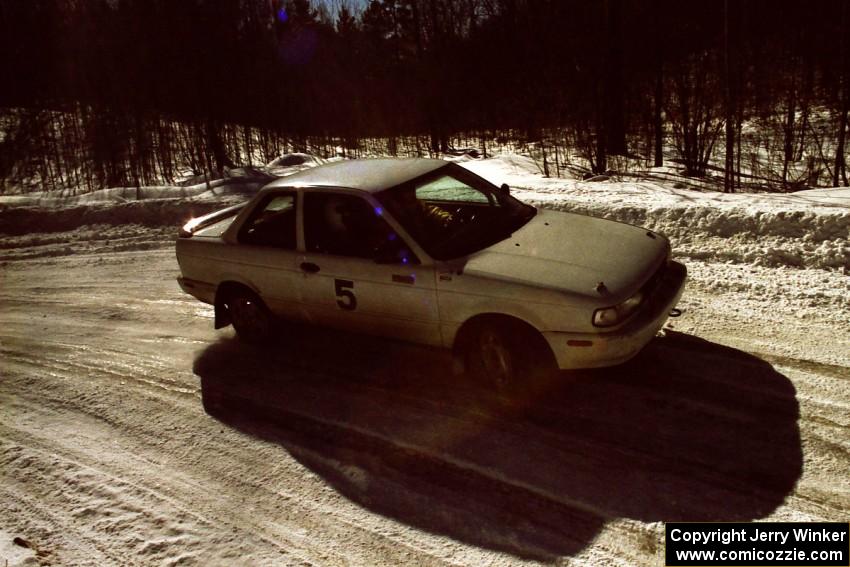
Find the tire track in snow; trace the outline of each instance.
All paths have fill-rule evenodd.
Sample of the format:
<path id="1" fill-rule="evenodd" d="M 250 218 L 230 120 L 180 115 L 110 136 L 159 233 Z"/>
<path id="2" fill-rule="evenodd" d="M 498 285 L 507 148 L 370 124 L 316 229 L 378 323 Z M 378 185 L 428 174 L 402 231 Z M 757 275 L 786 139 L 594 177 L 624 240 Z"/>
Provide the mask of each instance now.
<path id="1" fill-rule="evenodd" d="M 78 272 L 70 260 L 53 263 L 23 262 L 4 272 L 0 300 L 3 388 L 10 387 L 9 373 L 20 391 L 11 394 L 43 429 L 43 449 L 89 465 L 130 484 L 138 484 L 174 502 L 150 500 L 154 510 L 170 506 L 199 507 L 213 522 L 204 535 L 224 542 L 232 526 L 269 538 L 244 546 L 255 558 L 282 545 L 301 551 L 317 563 L 350 561 L 355 564 L 426 563 L 523 563 L 522 551 L 539 557 L 568 545 L 537 540 L 527 534 L 539 526 L 557 535 L 556 527 L 534 524 L 537 511 L 565 520 L 577 527 L 595 518 L 614 519 L 618 506 L 598 497 L 578 504 L 603 512 L 601 516 L 568 506 L 573 494 L 529 494 L 521 491 L 530 478 L 500 461 L 499 468 L 469 469 L 482 463 L 460 452 L 462 445 L 448 452 L 463 467 L 455 468 L 429 439 L 414 436 L 417 418 L 425 425 L 455 420 L 457 430 L 487 430 L 497 439 L 510 439 L 514 455 L 527 448 L 551 456 L 559 449 L 608 482 L 605 469 L 595 470 L 594 451 L 653 475 L 683 443 L 681 438 L 660 436 L 660 445 L 643 441 L 637 436 L 654 433 L 622 417 L 635 409 L 661 412 L 678 419 L 689 414 L 715 421 L 721 434 L 744 426 L 787 395 L 781 391 L 762 391 L 766 381 L 742 379 L 747 372 L 766 372 L 751 361 L 730 366 L 731 373 L 681 370 L 674 380 L 652 374 L 636 385 L 627 376 L 603 377 L 602 387 L 575 382 L 550 401 L 538 402 L 531 417 L 493 411 L 474 389 L 458 389 L 453 396 L 450 381 L 424 388 L 317 365 L 335 376 L 320 377 L 315 360 L 289 362 L 288 382 L 266 384 L 277 397 L 271 406 L 300 411 L 301 425 L 283 432 L 263 422 L 253 425 L 218 424 L 199 410 L 197 377 L 189 372 L 193 360 L 209 350 L 202 338 L 215 337 L 206 320 L 195 320 L 193 302 L 183 300 L 167 277 L 174 268 L 170 253 L 107 256 L 103 265 L 89 262 Z M 658 525 L 636 513 L 637 519 L 615 521 L 565 555 L 617 564 L 624 556 L 646 561 Z M 505 519 L 506 531 L 480 535 L 478 540 L 447 520 L 404 516 L 362 498 L 382 499 L 381 491 L 394 494 L 396 503 L 431 506 L 446 514 L 489 511 L 480 491 L 488 492 L 494 506 L 511 503 L 512 492 L 524 496 Z M 112 454 L 94 441 L 75 447 L 39 408 L 81 418 L 83 430 L 92 431 L 91 419 L 107 428 L 120 444 Z M 758 484 L 743 482 L 736 471 L 713 470 L 710 453 L 700 457 L 696 447 L 674 471 L 679 476 L 693 475 L 706 466 L 704 482 L 734 494 Z M 378 427 L 350 410 L 371 400 L 370 413 L 410 419 L 407 436 Z M 790 495 L 781 514 L 815 510 L 817 497 L 828 503 L 836 496 L 815 491 L 823 472 L 804 493 Z M 273 375 L 276 357 L 250 364 L 247 350 L 228 362 Z M 713 346 L 696 358 L 705 366 L 721 364 L 731 354 Z M 209 494 L 209 485 L 219 488 L 218 498 L 254 507 L 235 515 Z M 47 332 L 32 333 L 26 318 L 50 313 Z M 323 394 L 350 402 L 350 408 L 321 404 Z M 24 447 L 36 430 L 22 428 L 13 438 Z M 158 342 L 162 335 L 190 337 L 188 342 Z M 35 275 L 44 291 L 27 292 Z M 163 479 L 156 466 L 184 479 Z M 56 314 L 51 311 L 63 302 L 75 308 Z M 672 424 L 657 418 L 648 424 L 665 429 Z M 539 479 L 529 485 L 536 490 L 552 487 Z M 697 437 L 716 450 L 719 441 Z M 615 496 L 635 497 L 614 486 Z M 302 398 L 286 400 L 280 396 L 295 392 Z M 509 521 L 526 521 L 529 526 L 508 525 Z M 112 313 L 125 316 L 110 323 Z"/>
<path id="2" fill-rule="evenodd" d="M 352 537 L 351 533 L 334 539 L 344 541 L 366 540 L 370 542 L 368 555 L 387 556 L 402 555 L 405 549 L 415 551 L 414 555 L 427 563 L 442 564 L 436 557 L 445 553 L 439 549 L 428 551 L 428 546 L 381 534 L 382 529 L 377 529 L 358 516 L 346 517 L 331 504 L 312 501 L 315 496 L 299 494 L 296 490 L 267 490 L 262 485 L 247 483 L 246 479 L 238 479 L 236 487 L 218 486 L 232 488 L 223 493 L 229 500 L 238 501 L 239 491 L 246 490 L 250 493 L 263 492 L 265 496 L 255 499 L 250 512 L 241 512 L 231 507 L 226 513 L 214 506 L 211 510 L 205 501 L 209 500 L 208 488 L 196 482 L 187 482 L 174 475 L 172 468 L 167 480 L 155 476 L 154 487 L 146 487 L 160 499 L 164 498 L 185 511 L 199 505 L 214 519 L 208 519 L 213 533 L 238 530 L 241 535 L 251 534 L 255 541 L 259 535 L 265 546 L 254 544 L 255 549 L 266 547 L 309 550 L 314 549 L 315 553 L 300 554 L 302 561 L 339 564 L 346 562 L 347 551 L 322 548 L 316 551 L 316 544 L 311 544 L 306 535 L 312 530 L 305 527 L 298 528 L 282 523 L 261 521 L 266 517 L 273 517 L 278 510 L 273 504 L 265 505 L 263 514 L 258 507 L 258 502 L 284 500 L 288 508 L 295 507 L 298 511 L 287 515 L 299 517 L 297 524 L 306 522 L 318 528 L 314 531 L 328 530 L 327 520 L 332 518 L 340 525 L 329 531 L 360 532 L 364 535 Z M 104 482 L 110 486 L 133 478 L 133 483 L 151 484 L 152 480 L 143 463 L 133 454 L 123 453 L 120 447 L 111 447 L 119 456 L 110 457 L 109 463 L 104 463 L 103 447 L 81 447 L 85 452 L 67 451 L 73 444 L 66 438 L 61 446 L 51 445 L 49 434 L 41 450 L 45 453 L 68 453 L 67 459 L 73 462 L 84 462 L 87 466 L 110 470 L 115 466 L 113 473 L 117 481 L 111 479 Z M 156 433 L 148 428 L 114 422 L 114 416 L 109 416 L 106 423 L 124 434 L 131 433 L 140 438 Z M 39 437 L 39 431 L 21 431 L 15 437 L 17 442 L 32 445 Z M 248 466 L 251 461 L 238 454 L 253 450 L 249 447 L 242 450 L 231 450 L 232 461 Z M 229 451 L 217 452 L 217 444 L 207 442 L 195 450 L 212 454 L 226 455 Z M 223 470 L 221 476 L 207 471 L 203 476 L 220 476 L 225 479 L 234 474 L 233 470 Z M 160 502 L 151 502 L 149 508 L 159 510 L 165 506 Z M 82 411 L 64 404 L 57 411 Z M 45 400 L 41 398 L 31 405 L 34 411 Z M 203 425 L 210 427 L 210 420 L 201 414 Z M 391 540 L 382 544 L 373 540 L 377 537 Z M 107 416 L 95 415 L 101 421 Z M 370 561 L 362 561 L 357 564 L 370 564 Z M 197 410 L 200 404 L 196 403 L 193 408 Z M 70 420 L 79 421 L 79 416 Z M 249 556 L 258 552 L 252 551 Z M 142 473 L 130 472 L 138 470 Z"/>

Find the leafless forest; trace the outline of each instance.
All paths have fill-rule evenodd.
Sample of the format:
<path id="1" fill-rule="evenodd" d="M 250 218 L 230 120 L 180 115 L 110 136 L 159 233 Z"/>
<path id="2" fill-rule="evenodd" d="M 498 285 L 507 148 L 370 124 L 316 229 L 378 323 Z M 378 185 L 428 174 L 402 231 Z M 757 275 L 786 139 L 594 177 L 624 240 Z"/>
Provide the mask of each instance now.
<path id="1" fill-rule="evenodd" d="M 4 71 L 0 99 L 0 192 L 172 183 L 190 174 L 219 177 L 225 168 L 265 163 L 290 150 L 324 155 L 434 155 L 467 150 L 483 155 L 515 146 L 536 156 L 545 175 L 593 174 L 678 161 L 692 177 L 712 176 L 726 192 L 744 185 L 787 191 L 807 187 L 847 185 L 846 146 L 850 100 L 850 8 L 845 0 L 784 1 L 562 0 L 372 0 L 366 4 L 263 0 L 0 0 L 0 65 Z"/>

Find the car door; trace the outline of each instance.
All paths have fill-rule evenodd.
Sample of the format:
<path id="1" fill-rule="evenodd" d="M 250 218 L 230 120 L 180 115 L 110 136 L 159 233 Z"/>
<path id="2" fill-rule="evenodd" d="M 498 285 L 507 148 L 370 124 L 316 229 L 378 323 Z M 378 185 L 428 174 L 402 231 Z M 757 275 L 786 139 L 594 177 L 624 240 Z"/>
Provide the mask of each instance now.
<path id="1" fill-rule="evenodd" d="M 236 264 L 231 269 L 239 275 L 238 279 L 249 282 L 258 292 L 270 310 L 281 317 L 298 320 L 303 318 L 300 301 L 300 285 L 303 278 L 298 266 L 299 254 L 297 250 L 297 215 L 298 191 L 294 189 L 271 193 L 259 202 L 240 229 L 237 236 L 238 254 L 233 254 Z"/>
<path id="2" fill-rule="evenodd" d="M 304 192 L 303 215 L 305 250 L 299 266 L 303 273 L 302 297 L 307 315 L 312 322 L 331 327 L 435 345 L 441 344 L 440 338 L 434 269 L 421 263 L 381 216 L 382 211 L 359 195 L 325 190 Z"/>

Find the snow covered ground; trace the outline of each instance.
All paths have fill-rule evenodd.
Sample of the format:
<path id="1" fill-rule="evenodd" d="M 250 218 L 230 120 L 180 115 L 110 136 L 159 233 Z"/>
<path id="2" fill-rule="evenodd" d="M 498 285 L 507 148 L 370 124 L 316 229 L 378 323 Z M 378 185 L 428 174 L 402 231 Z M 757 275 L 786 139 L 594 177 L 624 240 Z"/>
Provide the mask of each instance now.
<path id="1" fill-rule="evenodd" d="M 541 178 L 537 164 L 527 157 L 509 154 L 485 160 L 458 159 L 463 165 L 496 183 L 508 182 L 517 196 L 541 206 L 588 213 L 645 226 L 667 234 L 690 274 L 679 317 L 636 359 L 620 368 L 571 375 L 507 409 L 473 386 L 454 383 L 445 360 L 412 347 L 311 331 L 285 337 L 270 351 L 259 351 L 236 342 L 231 330 L 213 331 L 210 310 L 178 290 L 172 240 L 181 222 L 248 196 L 265 182 L 267 171 L 236 170 L 225 180 L 174 187 L 110 189 L 88 195 L 33 195 L 0 197 L 0 445 L 0 561 L 13 565 L 179 565 L 505 565 L 547 563 L 577 565 L 657 565 L 665 520 L 846 520 L 850 502 L 850 392 L 850 189 L 822 189 L 791 194 L 722 194 L 694 189 L 671 168 L 647 176 L 590 181 Z M 319 163 L 308 156 L 271 165 L 276 176 Z M 222 399 L 226 409 L 205 414 L 201 400 Z"/>

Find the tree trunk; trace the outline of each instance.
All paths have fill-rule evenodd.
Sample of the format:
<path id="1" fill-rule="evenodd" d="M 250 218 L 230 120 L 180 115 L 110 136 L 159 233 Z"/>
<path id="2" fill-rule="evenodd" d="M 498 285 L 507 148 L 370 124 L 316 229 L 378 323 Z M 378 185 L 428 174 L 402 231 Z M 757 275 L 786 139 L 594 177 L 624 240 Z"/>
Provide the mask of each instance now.
<path id="1" fill-rule="evenodd" d="M 663 164 L 663 149 L 664 127 L 662 118 L 663 98 L 663 60 L 659 52 L 655 81 L 654 106 L 653 126 L 654 132 L 654 167 L 661 167 Z"/>
<path id="2" fill-rule="evenodd" d="M 729 0 L 724 0 L 724 100 L 725 122 L 725 156 L 724 179 L 724 192 L 733 192 L 734 176 L 735 132 L 733 119 L 735 115 L 734 108 L 735 103 L 732 86 L 733 78 L 730 48 L 730 25 Z"/>
<path id="3" fill-rule="evenodd" d="M 206 138 L 208 150 L 212 155 L 215 162 L 215 167 L 220 175 L 225 167 L 232 168 L 235 166 L 231 159 L 228 157 L 224 143 L 221 137 L 218 124 L 212 119 L 208 119 L 205 124 L 206 128 Z"/>
<path id="4" fill-rule="evenodd" d="M 842 105 L 842 110 L 840 114 L 838 130 L 838 137 L 835 155 L 833 174 L 833 186 L 837 187 L 843 181 L 844 185 L 848 185 L 846 171 L 846 161 L 844 157 L 848 116 L 848 96 L 847 92 L 848 88 L 845 83 Z"/>
<path id="5" fill-rule="evenodd" d="M 844 156 L 848 116 L 848 107 L 850 107 L 850 69 L 850 62 L 848 42 L 845 34 L 842 34 L 840 43 L 841 55 L 840 85 L 841 89 L 841 109 L 839 118 L 838 135 L 833 172 L 833 186 L 837 187 L 842 180 L 847 185 L 846 164 Z M 848 22 L 848 5 L 845 1 L 842 5 L 842 29 L 846 29 Z"/>
<path id="6" fill-rule="evenodd" d="M 623 68 L 623 54 L 621 24 L 622 0 L 605 0 L 606 36 L 605 59 L 603 67 L 604 77 L 604 99 L 605 141 L 608 154 L 623 155 L 627 153 L 625 130 Z"/>

